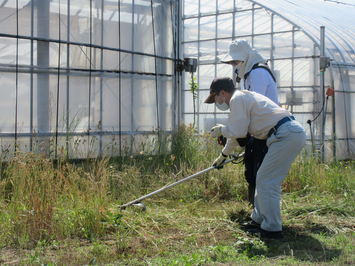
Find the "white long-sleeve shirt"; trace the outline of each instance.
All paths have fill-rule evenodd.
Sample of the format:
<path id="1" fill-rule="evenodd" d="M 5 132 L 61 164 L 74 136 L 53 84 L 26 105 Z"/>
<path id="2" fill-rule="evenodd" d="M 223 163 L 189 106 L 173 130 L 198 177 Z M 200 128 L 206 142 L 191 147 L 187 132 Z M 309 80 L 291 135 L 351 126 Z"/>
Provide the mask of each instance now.
<path id="1" fill-rule="evenodd" d="M 258 139 L 266 139 L 270 129 L 276 125 L 278 121 L 287 116 L 291 116 L 291 113 L 285 109 L 282 108 L 268 98 L 260 94 L 254 92 L 243 90 L 236 90 L 233 95 L 229 103 L 230 109 L 228 120 L 222 129 L 223 136 L 230 138 L 245 138 L 248 132 L 254 137 Z"/>
<path id="2" fill-rule="evenodd" d="M 253 91 L 261 94 L 267 97 L 273 101 L 274 103 L 279 104 L 278 97 L 278 92 L 277 85 L 270 74 L 266 69 L 261 68 L 257 68 L 252 70 L 244 82 L 244 89 L 249 91 Z"/>

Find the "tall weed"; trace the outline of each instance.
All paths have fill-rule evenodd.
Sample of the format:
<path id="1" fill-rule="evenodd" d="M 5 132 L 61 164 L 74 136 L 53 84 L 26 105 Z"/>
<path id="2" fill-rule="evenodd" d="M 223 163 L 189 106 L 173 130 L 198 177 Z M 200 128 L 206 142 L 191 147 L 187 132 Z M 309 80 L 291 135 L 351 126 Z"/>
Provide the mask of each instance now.
<path id="1" fill-rule="evenodd" d="M 52 220 L 55 204 L 57 197 L 58 186 L 56 184 L 56 174 L 50 161 L 44 158 L 31 154 L 18 154 L 9 164 L 5 173 L 6 178 L 2 180 L 1 190 L 3 197 L 7 203 L 11 214 L 11 222 L 13 225 L 13 235 L 18 238 L 27 234 L 29 239 L 35 241 L 48 238 L 52 233 Z"/>
<path id="2" fill-rule="evenodd" d="M 284 183 L 284 190 L 287 192 L 291 192 L 310 189 L 316 189 L 320 192 L 326 191 L 334 194 L 337 193 L 353 193 L 352 189 L 355 184 L 354 175 L 355 177 L 355 163 L 352 161 L 337 161 L 329 163 L 320 163 L 316 158 L 300 156 L 292 166 L 288 176 Z"/>
<path id="3" fill-rule="evenodd" d="M 176 157 L 176 166 L 180 167 L 184 165 L 189 168 L 196 168 L 202 161 L 206 160 L 203 155 L 202 149 L 205 145 L 201 143 L 200 137 L 192 126 L 181 126 L 178 131 L 173 134 L 172 145 L 172 155 Z"/>
<path id="4" fill-rule="evenodd" d="M 23 246 L 30 245 L 43 240 L 47 241 L 53 239 L 71 236 L 90 238 L 102 235 L 108 227 L 104 222 L 107 218 L 108 208 L 112 203 L 110 196 L 110 178 L 111 172 L 106 160 L 93 161 L 87 169 L 64 162 L 55 166 L 53 162 L 38 155 L 30 154 L 19 154 L 9 162 L 1 178 L 0 189 L 0 203 L 2 207 L 0 218 L 1 222 L 0 228 L 3 233 L 0 237 L 1 244 L 14 244 Z"/>

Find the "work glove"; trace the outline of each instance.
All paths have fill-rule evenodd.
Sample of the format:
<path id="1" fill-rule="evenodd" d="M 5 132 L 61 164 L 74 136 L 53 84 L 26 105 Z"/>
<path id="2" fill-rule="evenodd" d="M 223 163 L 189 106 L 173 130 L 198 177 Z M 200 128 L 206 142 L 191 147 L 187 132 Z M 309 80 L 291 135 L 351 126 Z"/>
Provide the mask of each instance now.
<path id="1" fill-rule="evenodd" d="M 222 153 L 221 153 L 217 159 L 213 162 L 213 166 L 218 169 L 222 169 L 223 167 L 222 163 L 223 164 L 226 161 L 227 157 L 227 156 Z"/>
<path id="2" fill-rule="evenodd" d="M 222 135 L 218 137 L 217 141 L 219 145 L 225 146 L 227 142 L 227 138 L 226 138 Z"/>
<path id="3" fill-rule="evenodd" d="M 223 135 L 222 132 L 222 128 L 225 126 L 221 124 L 217 124 L 216 126 L 212 127 L 210 132 L 211 136 L 216 138 L 222 135 Z"/>

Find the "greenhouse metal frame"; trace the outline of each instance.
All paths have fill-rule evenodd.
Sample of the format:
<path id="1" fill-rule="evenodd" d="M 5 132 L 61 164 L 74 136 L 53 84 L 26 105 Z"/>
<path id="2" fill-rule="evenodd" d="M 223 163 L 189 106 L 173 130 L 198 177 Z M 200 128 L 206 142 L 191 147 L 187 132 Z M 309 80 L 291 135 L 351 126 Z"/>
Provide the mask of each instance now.
<path id="1" fill-rule="evenodd" d="M 0 0 L 0 73 L 2 97 L 0 101 L 0 137 L 1 159 L 11 158 L 17 152 L 30 152 L 43 153 L 52 158 L 63 156 L 70 158 L 93 158 L 103 156 L 121 156 L 140 153 L 154 154 L 169 151 L 171 134 L 182 124 L 191 124 L 200 132 L 207 131 L 215 124 L 227 118 L 227 112 L 217 111 L 214 106 L 203 104 L 213 77 L 234 75 L 231 66 L 220 63 L 220 56 L 227 51 L 230 41 L 244 38 L 267 59 L 277 78 L 281 105 L 291 111 L 307 130 L 308 140 L 308 151 L 326 159 L 354 159 L 355 147 L 354 101 L 355 97 L 354 6 L 347 0 L 340 4 L 333 1 L 309 0 L 209 0 L 47 0 Z M 183 70 L 184 58 L 197 58 L 197 73 Z M 196 98 L 189 92 L 192 85 L 198 86 Z M 327 97 L 327 88 L 334 88 L 335 95 Z"/>
<path id="2" fill-rule="evenodd" d="M 178 13 L 179 5 L 175 1 L 143 0 L 124 1 L 102 0 L 54 0 L 50 1 L 32 0 L 1 0 L 0 5 L 0 41 L 1 45 L 0 62 L 0 75 L 2 82 L 1 119 L 0 128 L 1 152 L 2 158 L 11 157 L 17 151 L 41 152 L 56 158 L 63 155 L 72 158 L 125 155 L 140 152 L 145 148 L 147 153 L 157 149 L 150 144 L 157 142 L 162 135 L 171 133 L 177 122 L 176 105 L 177 97 L 176 92 L 177 82 L 175 70 Z"/>
<path id="3" fill-rule="evenodd" d="M 209 93 L 209 86 L 214 77 L 223 76 L 233 77 L 234 70 L 228 65 L 220 63 L 220 56 L 228 51 L 228 45 L 232 40 L 245 39 L 267 60 L 278 81 L 280 104 L 292 112 L 306 129 L 309 143 L 309 151 L 324 159 L 339 159 L 354 158 L 355 146 L 354 102 L 355 98 L 355 69 L 354 36 L 355 22 L 352 15 L 355 9 L 352 4 L 305 0 L 299 1 L 276 1 L 272 0 L 260 1 L 239 0 L 231 1 L 202 1 L 184 0 L 183 27 L 184 33 L 183 44 L 185 57 L 196 57 L 198 61 L 197 83 L 199 84 L 195 112 L 193 107 L 192 98 L 189 88 L 190 76 L 185 74 L 184 107 L 184 122 L 194 124 L 201 131 L 208 131 L 215 123 L 222 122 L 227 118 L 228 112 L 217 111 L 214 106 L 202 103 Z M 327 88 L 333 88 L 336 95 L 327 97 Z"/>

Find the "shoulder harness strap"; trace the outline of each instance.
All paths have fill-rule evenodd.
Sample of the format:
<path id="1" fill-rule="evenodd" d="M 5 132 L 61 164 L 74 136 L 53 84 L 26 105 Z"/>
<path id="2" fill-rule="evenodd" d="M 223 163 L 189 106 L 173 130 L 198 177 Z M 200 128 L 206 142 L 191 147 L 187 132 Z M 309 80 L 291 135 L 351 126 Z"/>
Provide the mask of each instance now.
<path id="1" fill-rule="evenodd" d="M 276 79 L 274 75 L 268 66 L 263 64 L 264 65 L 255 64 L 250 71 L 245 74 L 244 77 L 244 79 L 245 81 L 251 72 L 253 70 L 257 68 L 262 68 L 268 71 L 275 83 L 276 81 Z"/>

